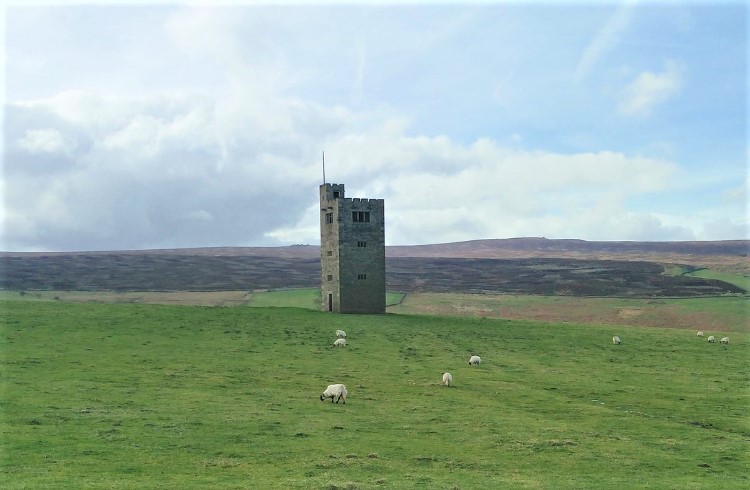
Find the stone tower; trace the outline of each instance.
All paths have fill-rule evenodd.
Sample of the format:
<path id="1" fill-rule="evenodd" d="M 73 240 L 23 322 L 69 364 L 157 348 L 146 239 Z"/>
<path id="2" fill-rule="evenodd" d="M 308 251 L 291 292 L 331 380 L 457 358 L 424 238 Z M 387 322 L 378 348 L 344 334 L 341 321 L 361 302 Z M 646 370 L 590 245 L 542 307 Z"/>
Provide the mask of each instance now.
<path id="1" fill-rule="evenodd" d="M 345 313 L 385 313 L 385 251 L 384 228 L 384 199 L 375 199 L 345 198 L 344 184 L 322 184 L 320 189 L 321 269 L 321 310 Z"/>

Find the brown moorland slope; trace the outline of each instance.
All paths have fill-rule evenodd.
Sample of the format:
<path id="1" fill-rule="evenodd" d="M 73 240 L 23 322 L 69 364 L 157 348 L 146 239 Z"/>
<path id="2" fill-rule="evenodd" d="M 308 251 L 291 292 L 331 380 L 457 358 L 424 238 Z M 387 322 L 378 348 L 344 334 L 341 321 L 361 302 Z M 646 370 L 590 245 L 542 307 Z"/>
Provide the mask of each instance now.
<path id="1" fill-rule="evenodd" d="M 692 242 L 589 242 L 581 240 L 551 240 L 539 237 L 411 246 L 387 247 L 388 290 L 436 292 L 489 292 L 581 296 L 641 297 L 690 297 L 745 293 L 742 289 L 722 281 L 664 274 L 666 267 L 682 266 L 688 271 L 705 268 L 745 274 L 750 270 L 747 254 L 750 241 Z M 0 289 L 14 290 L 149 291 L 218 291 L 316 287 L 319 282 L 319 246 L 298 245 L 286 247 L 241 247 L 102 252 L 0 253 Z"/>
<path id="2" fill-rule="evenodd" d="M 651 242 L 621 241 L 589 241 L 574 239 L 552 239 L 529 237 L 527 238 L 491 239 L 439 244 L 389 247 L 386 254 L 390 257 L 430 257 L 515 259 L 534 258 L 566 258 L 570 259 L 640 261 L 668 264 L 690 265 L 740 273 L 750 272 L 750 240 Z"/>
<path id="3" fill-rule="evenodd" d="M 387 247 L 388 290 L 436 292 L 489 292 L 581 296 L 646 297 L 689 297 L 744 293 L 741 289 L 721 281 L 663 274 L 667 267 L 682 266 L 688 272 L 702 267 L 746 275 L 750 269 L 747 253 L 750 241 L 741 240 L 713 242 L 589 242 L 582 240 L 553 240 L 542 238 L 516 238 L 501 240 L 480 240 L 443 244 Z M 221 291 L 308 287 L 317 287 L 320 273 L 320 247 L 308 245 L 285 247 L 240 247 L 97 252 L 21 253 L 0 253 L 0 289 L 13 290 L 144 291 Z"/>
<path id="4" fill-rule="evenodd" d="M 576 239 L 549 239 L 541 237 L 526 237 L 506 239 L 487 239 L 424 245 L 399 245 L 386 247 L 386 256 L 391 257 L 491 258 L 575 258 L 593 260 L 640 260 L 654 262 L 665 260 L 675 263 L 700 265 L 704 263 L 727 264 L 750 268 L 750 240 L 645 242 L 641 241 L 588 241 Z M 115 253 L 121 255 L 228 256 L 259 256 L 285 258 L 320 258 L 320 248 L 315 245 L 293 245 L 280 247 L 215 247 L 109 251 L 25 252 L 0 252 L 0 257 L 31 257 L 50 256 L 105 255 Z"/>

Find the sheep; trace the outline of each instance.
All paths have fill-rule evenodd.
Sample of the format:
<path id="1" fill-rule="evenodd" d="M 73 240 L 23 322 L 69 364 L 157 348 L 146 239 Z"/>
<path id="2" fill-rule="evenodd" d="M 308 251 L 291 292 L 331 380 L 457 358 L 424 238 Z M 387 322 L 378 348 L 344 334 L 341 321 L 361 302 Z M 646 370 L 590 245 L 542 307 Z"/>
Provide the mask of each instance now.
<path id="1" fill-rule="evenodd" d="M 335 347 L 345 347 L 346 345 L 346 340 L 342 338 L 340 338 L 336 340 L 333 345 Z"/>
<path id="2" fill-rule="evenodd" d="M 704 337 L 704 332 L 702 331 L 698 331 L 697 334 L 698 337 Z"/>
<path id="3" fill-rule="evenodd" d="M 481 360 L 481 358 L 480 357 L 476 355 L 472 355 L 468 363 L 470 365 L 476 365 L 480 364 Z"/>
<path id="4" fill-rule="evenodd" d="M 342 330 L 336 330 L 336 337 L 339 338 L 346 338 L 346 333 Z"/>
<path id="5" fill-rule="evenodd" d="M 720 341 L 721 344 L 728 344 L 729 340 L 729 338 L 727 337 L 722 337 Z"/>
<path id="6" fill-rule="evenodd" d="M 613 336 L 612 339 L 613 344 L 617 345 L 621 344 L 621 338 L 620 340 L 619 336 Z"/>
<path id="7" fill-rule="evenodd" d="M 347 390 L 345 384 L 333 384 L 327 386 L 326 390 L 320 395 L 320 400 L 323 401 L 327 399 L 327 398 L 331 398 L 332 403 L 334 402 L 334 398 L 337 398 L 336 401 L 338 405 L 339 400 L 343 400 L 343 404 L 347 404 L 346 403 Z"/>
<path id="8" fill-rule="evenodd" d="M 450 387 L 452 383 L 453 379 L 451 373 L 447 372 L 443 374 L 442 379 L 442 384 L 447 387 Z"/>
<path id="9" fill-rule="evenodd" d="M 708 337 L 707 340 L 708 343 L 715 343 L 715 337 L 712 335 Z"/>

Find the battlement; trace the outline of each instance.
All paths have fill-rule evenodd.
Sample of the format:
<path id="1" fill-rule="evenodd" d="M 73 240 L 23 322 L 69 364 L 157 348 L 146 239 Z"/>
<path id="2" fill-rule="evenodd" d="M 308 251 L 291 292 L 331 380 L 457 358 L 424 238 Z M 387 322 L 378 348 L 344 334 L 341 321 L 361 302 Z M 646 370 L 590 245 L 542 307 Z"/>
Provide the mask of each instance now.
<path id="1" fill-rule="evenodd" d="M 384 207 L 384 199 L 353 198 L 336 198 L 334 199 L 323 199 L 323 201 L 332 201 L 334 200 L 338 202 L 339 207 L 354 207 L 358 206 L 379 207 Z M 331 208 L 331 204 L 330 202 L 328 208 Z"/>
<path id="2" fill-rule="evenodd" d="M 344 199 L 346 202 L 350 202 L 353 204 L 376 204 L 374 205 L 384 204 L 384 199 L 356 198 L 346 198 Z"/>
<path id="3" fill-rule="evenodd" d="M 345 195 L 345 188 L 344 184 L 329 184 L 327 183 L 320 186 L 320 195 L 321 201 L 325 200 L 328 201 L 342 199 L 344 199 Z"/>

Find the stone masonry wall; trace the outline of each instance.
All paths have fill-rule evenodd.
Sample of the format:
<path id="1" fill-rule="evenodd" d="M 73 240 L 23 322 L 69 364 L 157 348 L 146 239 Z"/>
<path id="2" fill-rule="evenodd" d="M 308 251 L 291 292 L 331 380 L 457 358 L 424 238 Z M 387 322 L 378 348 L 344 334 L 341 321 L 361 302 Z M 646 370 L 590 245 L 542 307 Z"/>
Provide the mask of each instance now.
<path id="1" fill-rule="evenodd" d="M 385 313 L 385 252 L 384 229 L 384 199 L 375 199 L 345 198 L 343 185 L 325 184 L 321 188 L 321 276 L 322 310 L 346 313 Z M 334 191 L 338 192 L 339 198 L 333 198 Z M 332 219 L 325 217 L 332 214 Z"/>

